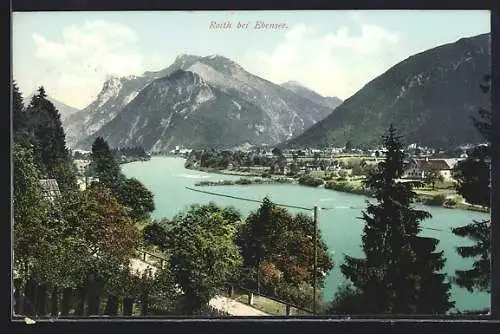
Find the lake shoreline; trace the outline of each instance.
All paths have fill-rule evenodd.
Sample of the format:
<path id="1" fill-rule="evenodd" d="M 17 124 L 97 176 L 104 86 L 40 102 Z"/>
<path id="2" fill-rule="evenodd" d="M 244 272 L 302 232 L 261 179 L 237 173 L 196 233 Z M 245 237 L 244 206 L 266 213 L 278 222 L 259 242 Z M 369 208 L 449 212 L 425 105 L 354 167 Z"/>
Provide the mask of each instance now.
<path id="1" fill-rule="evenodd" d="M 321 186 L 312 186 L 301 184 L 299 183 L 297 178 L 289 178 L 281 176 L 274 176 L 272 175 L 268 178 L 262 178 L 262 176 L 255 173 L 249 173 L 224 170 L 220 170 L 212 168 L 192 167 L 186 167 L 186 169 L 214 174 L 223 175 L 240 176 L 240 180 L 231 181 L 227 180 L 209 181 L 203 181 L 194 185 L 199 187 L 210 186 L 236 186 L 251 185 L 290 184 L 313 188 L 322 188 L 344 193 L 372 197 L 369 193 L 361 189 L 353 188 L 334 189 L 332 188 L 326 187 L 327 181 Z M 490 213 L 489 211 L 482 208 L 462 203 L 458 203 L 454 206 L 438 205 L 425 202 L 431 198 L 427 195 L 419 194 L 417 190 L 417 198 L 415 204 L 422 204 L 427 206 L 438 207 L 457 210 L 471 211 L 483 213 Z M 256 178 L 258 177 L 261 179 L 248 179 L 252 177 Z"/>

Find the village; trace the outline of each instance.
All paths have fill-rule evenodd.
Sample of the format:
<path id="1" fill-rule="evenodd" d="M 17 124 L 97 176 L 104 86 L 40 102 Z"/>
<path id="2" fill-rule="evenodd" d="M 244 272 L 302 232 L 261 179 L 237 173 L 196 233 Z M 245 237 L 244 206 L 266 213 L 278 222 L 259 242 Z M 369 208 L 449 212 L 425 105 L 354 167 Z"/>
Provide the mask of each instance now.
<path id="1" fill-rule="evenodd" d="M 247 161 L 253 161 L 248 164 L 243 164 L 230 160 L 223 169 L 237 171 L 261 172 L 268 171 L 276 175 L 290 175 L 319 172 L 335 172 L 343 174 L 356 176 L 355 166 L 358 161 L 362 165 L 374 165 L 383 159 L 384 149 L 380 148 L 367 150 L 355 149 L 348 149 L 344 147 L 335 147 L 327 149 L 294 149 L 264 148 L 255 148 L 232 150 L 232 153 L 241 153 L 245 155 Z M 465 146 L 451 152 L 416 146 L 416 144 L 411 144 L 404 150 L 405 158 L 404 162 L 405 168 L 403 179 L 424 180 L 431 170 L 438 171 L 445 181 L 453 181 L 453 169 L 457 162 L 467 158 L 467 151 L 471 146 Z M 194 152 L 211 152 L 215 154 L 229 151 L 204 150 L 198 151 L 178 146 L 173 150 L 169 151 L 169 155 L 175 155 L 187 158 L 193 157 Z M 205 167 L 199 159 L 194 162 L 194 167 Z"/>
<path id="2" fill-rule="evenodd" d="M 186 158 L 186 168 L 209 172 L 242 176 L 238 181 L 200 182 L 197 186 L 228 185 L 242 185 L 270 183 L 296 183 L 308 186 L 319 187 L 357 194 L 370 195 L 370 191 L 364 188 L 363 181 L 368 174 L 384 157 L 384 148 L 362 149 L 346 147 L 333 147 L 326 149 L 309 148 L 305 149 L 284 149 L 268 147 L 249 147 L 245 149 L 239 148 L 235 150 L 195 150 L 178 146 L 167 154 Z M 483 208 L 471 205 L 458 195 L 456 191 L 455 168 L 458 162 L 466 159 L 473 145 L 464 145 L 452 150 L 441 150 L 410 144 L 404 150 L 404 172 L 398 182 L 411 182 L 421 204 L 482 211 Z"/>

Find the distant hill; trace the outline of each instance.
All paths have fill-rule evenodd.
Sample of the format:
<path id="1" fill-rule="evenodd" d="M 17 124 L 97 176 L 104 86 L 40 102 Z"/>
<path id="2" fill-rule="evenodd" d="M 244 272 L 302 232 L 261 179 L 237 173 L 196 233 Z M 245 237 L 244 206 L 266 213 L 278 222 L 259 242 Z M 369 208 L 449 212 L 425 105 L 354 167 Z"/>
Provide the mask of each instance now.
<path id="1" fill-rule="evenodd" d="M 482 138 L 473 125 L 471 117 L 477 115 L 478 107 L 488 107 L 490 103 L 489 98 L 479 87 L 484 75 L 491 72 L 491 59 L 490 34 L 484 34 L 469 38 L 463 38 L 454 43 L 443 45 L 412 56 L 392 67 L 384 73 L 370 82 L 350 98 L 346 100 L 331 114 L 322 121 L 315 124 L 301 134 L 284 143 L 284 147 L 342 146 L 348 141 L 357 146 L 379 143 L 380 137 L 392 122 L 399 131 L 406 143 L 416 143 L 426 146 L 448 148 L 467 143 L 481 142 Z"/>

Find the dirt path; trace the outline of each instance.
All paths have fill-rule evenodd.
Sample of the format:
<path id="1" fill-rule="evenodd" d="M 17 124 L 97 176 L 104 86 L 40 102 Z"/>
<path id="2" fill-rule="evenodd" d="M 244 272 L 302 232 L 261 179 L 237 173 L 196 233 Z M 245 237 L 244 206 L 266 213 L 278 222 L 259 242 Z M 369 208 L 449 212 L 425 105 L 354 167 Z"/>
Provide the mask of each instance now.
<path id="1" fill-rule="evenodd" d="M 218 296 L 209 301 L 209 305 L 221 311 L 226 312 L 234 316 L 269 316 L 269 314 L 265 313 L 250 306 L 226 297 Z"/>

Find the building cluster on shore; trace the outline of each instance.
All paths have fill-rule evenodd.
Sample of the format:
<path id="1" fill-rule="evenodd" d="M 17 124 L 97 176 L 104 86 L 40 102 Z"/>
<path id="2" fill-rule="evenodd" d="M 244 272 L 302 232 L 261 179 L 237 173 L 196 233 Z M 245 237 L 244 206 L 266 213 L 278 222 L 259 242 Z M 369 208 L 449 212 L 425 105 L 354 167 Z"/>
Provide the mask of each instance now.
<path id="1" fill-rule="evenodd" d="M 231 170 L 251 167 L 253 172 L 266 173 L 290 176 L 303 174 L 311 172 L 321 172 L 340 173 L 347 176 L 353 174 L 352 167 L 343 162 L 353 159 L 360 161 L 364 164 L 375 164 L 386 154 L 384 148 L 379 147 L 364 149 L 342 147 L 291 149 L 282 149 L 267 146 L 255 147 L 239 147 L 234 150 L 202 150 L 199 156 L 205 152 L 210 152 L 214 154 L 226 152 L 243 154 L 248 157 L 247 161 L 259 161 L 259 163 L 247 165 L 230 161 L 223 169 Z M 465 145 L 453 150 L 447 151 L 411 144 L 403 150 L 405 157 L 404 161 L 405 167 L 403 179 L 424 180 L 430 172 L 437 171 L 445 181 L 453 181 L 454 168 L 459 161 L 467 158 L 467 151 L 472 145 Z M 177 146 L 170 154 L 191 158 L 196 150 Z M 213 166 L 204 166 L 200 159 L 195 158 L 192 162 L 191 167 L 200 168 Z"/>

